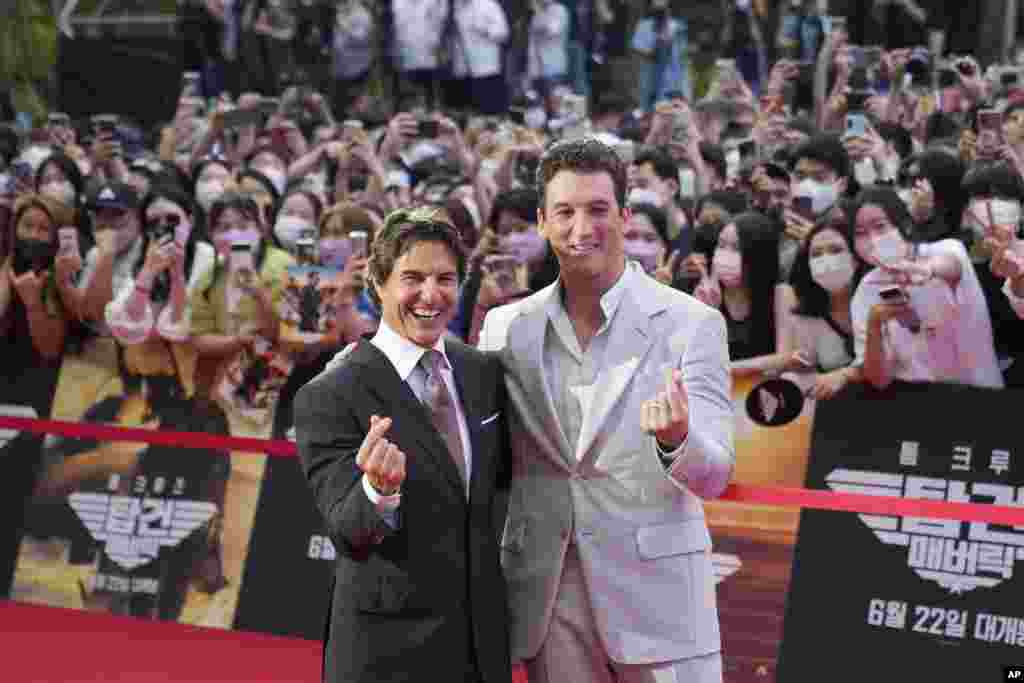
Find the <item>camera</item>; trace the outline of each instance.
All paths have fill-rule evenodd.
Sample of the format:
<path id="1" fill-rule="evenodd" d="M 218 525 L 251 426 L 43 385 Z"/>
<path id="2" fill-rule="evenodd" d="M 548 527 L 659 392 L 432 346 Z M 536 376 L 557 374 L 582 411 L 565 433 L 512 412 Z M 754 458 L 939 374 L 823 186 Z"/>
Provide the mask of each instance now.
<path id="1" fill-rule="evenodd" d="M 350 176 L 348 180 L 348 189 L 349 193 L 353 193 L 367 191 L 369 179 L 366 175 L 359 174 Z"/>
<path id="2" fill-rule="evenodd" d="M 422 118 L 417 121 L 417 133 L 418 137 L 428 139 L 433 139 L 438 137 L 440 129 L 439 123 L 435 120 Z"/>

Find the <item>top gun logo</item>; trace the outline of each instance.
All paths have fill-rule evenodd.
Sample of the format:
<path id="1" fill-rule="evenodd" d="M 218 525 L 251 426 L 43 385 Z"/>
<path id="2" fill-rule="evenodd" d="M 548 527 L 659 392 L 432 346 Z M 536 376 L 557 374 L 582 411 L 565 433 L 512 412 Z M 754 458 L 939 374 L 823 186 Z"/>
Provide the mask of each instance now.
<path id="1" fill-rule="evenodd" d="M 884 544 L 907 548 L 907 564 L 922 578 L 934 581 L 954 595 L 981 587 L 991 588 L 1012 577 L 1015 560 L 1024 560 L 1024 533 L 995 530 L 987 523 L 952 520 L 858 514 L 860 518 Z M 846 469 L 835 469 L 825 479 L 831 489 L 839 492 L 959 502 L 990 503 L 1005 506 L 1024 506 L 1024 489 L 996 483 L 966 482 L 932 477 L 894 474 Z"/>
<path id="2" fill-rule="evenodd" d="M 188 500 L 93 493 L 74 493 L 69 496 L 69 503 L 95 540 L 106 543 L 105 552 L 110 559 L 125 570 L 130 571 L 147 564 L 157 558 L 161 548 L 177 546 L 194 531 L 212 518 L 217 511 L 217 506 L 212 503 Z"/>

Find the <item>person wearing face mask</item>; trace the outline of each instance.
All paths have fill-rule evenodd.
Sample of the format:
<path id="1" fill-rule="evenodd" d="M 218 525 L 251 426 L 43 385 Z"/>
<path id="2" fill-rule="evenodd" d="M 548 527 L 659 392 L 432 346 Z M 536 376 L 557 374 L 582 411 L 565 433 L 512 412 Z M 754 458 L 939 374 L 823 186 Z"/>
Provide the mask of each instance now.
<path id="1" fill-rule="evenodd" d="M 133 279 L 132 269 L 142 254 L 141 225 L 138 213 L 139 198 L 133 187 L 123 183 L 114 182 L 98 185 L 87 199 L 86 205 L 91 214 L 96 244 L 86 255 L 84 267 L 76 284 L 67 280 L 58 283 L 64 303 L 100 337 L 110 338 L 110 331 L 105 322 L 105 308 L 116 292 Z"/>
<path id="2" fill-rule="evenodd" d="M 287 164 L 278 154 L 268 147 L 264 147 L 254 151 L 247 156 L 245 163 L 246 168 L 260 173 L 269 180 L 279 197 L 285 192 L 288 178 L 287 173 Z"/>
<path id="3" fill-rule="evenodd" d="M 630 204 L 632 215 L 625 227 L 624 236 L 624 248 L 627 259 L 636 260 L 647 274 L 652 275 L 664 264 L 668 250 L 667 229 L 667 219 L 664 211 L 651 204 Z"/>
<path id="4" fill-rule="evenodd" d="M 646 146 L 639 149 L 630 170 L 631 191 L 628 200 L 631 205 L 635 202 L 652 204 L 665 211 L 668 222 L 668 237 L 671 242 L 692 242 L 692 236 L 682 236 L 688 223 L 686 216 L 677 202 L 679 191 L 679 172 L 676 164 L 666 152 L 650 146 Z"/>
<path id="5" fill-rule="evenodd" d="M 469 258 L 467 275 L 460 298 L 459 311 L 451 325 L 451 331 L 473 345 L 487 310 L 539 290 L 556 280 L 558 272 L 557 262 L 546 240 L 536 231 L 536 215 L 539 199 L 534 188 L 519 188 L 500 193 L 495 198 L 488 221 L 490 228 L 485 230 Z M 496 255 L 512 256 L 517 265 L 512 280 L 500 280 L 514 286 L 499 286 L 499 279 L 493 276 L 489 265 Z"/>
<path id="6" fill-rule="evenodd" d="M 873 267 L 859 284 L 851 304 L 857 361 L 867 381 L 882 390 L 895 380 L 918 382 L 950 382 L 1000 389 L 1004 384 L 994 349 L 991 321 L 985 297 L 963 243 L 950 239 L 929 243 L 913 243 L 907 237 L 911 223 L 909 211 L 894 191 L 886 187 L 866 190 L 857 198 L 850 227 L 857 254 Z"/>
<path id="7" fill-rule="evenodd" d="M 293 403 L 297 391 L 320 374 L 338 351 L 347 345 L 374 331 L 379 323 L 379 310 L 371 302 L 377 318 L 371 321 L 361 311 L 368 306 L 360 300 L 367 298 L 364 275 L 367 260 L 365 256 L 352 257 L 351 231 L 369 226 L 368 212 L 352 204 L 338 204 L 328 209 L 319 221 L 317 258 L 320 266 L 341 271 L 331 278 L 335 287 L 326 291 L 334 298 L 334 325 L 328 332 L 296 334 L 292 325 L 282 326 L 281 345 L 295 354 L 295 364 L 285 384 L 281 389 L 274 418 L 272 438 L 286 438 L 293 426 Z"/>
<path id="8" fill-rule="evenodd" d="M 143 225 L 142 248 L 133 268 L 134 279 L 124 281 L 105 311 L 106 320 L 115 338 L 123 345 L 149 344 L 154 347 L 162 347 L 164 343 L 184 344 L 190 338 L 190 317 L 187 305 L 202 275 L 215 266 L 215 252 L 211 245 L 200 238 L 199 231 L 195 229 L 195 207 L 183 193 L 171 188 L 159 188 L 145 197 L 138 210 Z"/>
<path id="9" fill-rule="evenodd" d="M 84 186 L 84 180 L 76 163 L 61 152 L 56 152 L 42 162 L 36 172 L 35 179 L 35 186 L 36 192 L 61 202 L 73 209 L 78 209 L 80 204 L 79 197 Z"/>
<path id="10" fill-rule="evenodd" d="M 850 303 L 857 284 L 867 267 L 857 256 L 846 226 L 848 218 L 842 207 L 837 205 L 814 227 L 796 256 L 788 284 L 782 288 L 786 309 L 791 312 L 783 335 L 782 350 L 786 354 L 797 350 L 808 365 L 796 378 L 810 384 L 809 395 L 816 399 L 829 399 L 850 383 L 861 381 L 860 368 L 852 364 L 855 358 Z"/>
<path id="11" fill-rule="evenodd" d="M 315 235 L 322 210 L 322 203 L 316 195 L 306 190 L 294 190 L 284 197 L 281 203 L 274 222 L 273 235 L 276 245 L 288 252 L 293 256 L 298 256 L 297 242 L 304 237 Z"/>
<path id="12" fill-rule="evenodd" d="M 227 189 L 229 185 L 233 185 L 231 166 L 227 163 L 219 160 L 205 160 L 194 167 L 192 173 L 194 179 L 193 194 L 199 207 L 208 214 L 213 204 Z"/>
<path id="13" fill-rule="evenodd" d="M 380 318 L 380 310 L 368 295 L 365 288 L 365 280 L 366 254 L 353 256 L 354 244 L 350 234 L 356 231 L 366 232 L 368 250 L 378 229 L 375 216 L 364 208 L 348 202 L 342 202 L 329 207 L 322 215 L 319 225 L 318 258 L 322 266 L 340 269 L 346 272 L 346 281 L 350 276 L 354 290 L 354 305 L 359 317 L 361 327 L 358 333 L 352 333 L 357 337 L 363 333 L 375 330 Z"/>
<path id="14" fill-rule="evenodd" d="M 694 294 L 699 300 L 720 310 L 726 319 L 732 375 L 736 378 L 767 372 L 780 372 L 801 367 L 796 353 L 784 354 L 782 340 L 786 314 L 782 306 L 782 295 L 778 274 L 778 233 L 771 221 L 760 213 L 746 212 L 731 219 L 721 230 L 714 249 L 709 270 L 704 275 Z"/>
<path id="15" fill-rule="evenodd" d="M 74 215 L 67 206 L 44 195 L 29 194 L 21 197 L 15 204 L 11 222 L 3 228 L 12 230 L 5 242 L 10 245 L 0 264 L 0 330 L 4 337 L 4 348 L 12 352 L 5 356 L 3 366 L 10 372 L 48 364 L 60 356 L 67 331 L 65 309 L 58 295 L 54 275 L 54 263 L 58 249 L 57 226 L 74 223 Z"/>
<path id="16" fill-rule="evenodd" d="M 46 417 L 50 414 L 69 325 L 68 317 L 57 293 L 53 276 L 58 239 L 57 226 L 74 224 L 74 216 L 67 207 L 44 196 L 27 193 L 13 205 L 12 219 L 0 226 L 5 233 L 0 252 L 0 346 L 3 350 L 3 361 L 0 365 L 0 403 L 29 407 L 35 416 Z M 39 453 L 44 438 L 23 432 L 0 447 L 0 456 L 4 463 L 4 475 L 0 479 L 0 507 L 5 520 L 0 535 L 0 543 L 9 548 L 19 547 L 26 528 L 25 502 L 31 498 L 40 463 Z M 13 562 L 0 568 L 0 581 L 10 582 Z"/>
<path id="17" fill-rule="evenodd" d="M 795 149 L 792 155 L 793 198 L 809 198 L 814 219 L 821 217 L 835 204 L 838 199 L 849 191 L 854 194 L 857 190 L 856 181 L 851 182 L 851 163 L 847 150 L 836 135 L 822 134 L 811 137 Z"/>
<path id="18" fill-rule="evenodd" d="M 289 268 L 296 262 L 289 254 L 274 246 L 265 236 L 260 226 L 258 206 L 251 198 L 229 192 L 213 204 L 209 218 L 209 232 L 217 254 L 215 266 L 201 276 L 188 301 L 191 312 L 191 338 L 198 352 L 202 370 L 197 368 L 197 390 L 220 403 L 232 424 L 232 431 L 269 436 L 278 394 L 285 378 L 270 371 L 269 363 L 290 370 L 291 362 L 279 344 L 280 322 L 279 311 Z M 256 403 L 251 398 L 258 395 L 267 398 Z"/>
<path id="19" fill-rule="evenodd" d="M 86 253 L 94 244 L 91 216 L 88 211 L 83 211 L 86 194 L 86 180 L 77 163 L 64 153 L 59 151 L 49 154 L 40 161 L 34 175 L 33 186 L 37 194 L 48 196 L 63 203 L 74 211 L 78 219 L 78 240 L 82 254 Z"/>
<path id="20" fill-rule="evenodd" d="M 684 243 L 676 245 L 668 259 L 668 264 L 679 263 L 674 273 L 668 273 L 672 286 L 688 293 L 693 293 L 696 287 L 705 277 L 710 268 L 711 260 L 722 228 L 735 216 L 747 211 L 749 207 L 747 198 L 744 194 L 733 191 L 720 190 L 709 193 L 698 199 L 694 206 L 694 225 L 692 242 L 688 245 Z"/>
<path id="21" fill-rule="evenodd" d="M 1016 313 L 1004 293 L 1005 274 L 994 272 L 999 269 L 993 267 L 992 237 L 999 232 L 1014 234 L 1018 232 L 1024 197 L 1024 181 L 1007 163 L 979 165 L 966 174 L 963 185 L 968 201 L 961 223 L 960 239 L 964 242 L 985 295 L 992 322 L 995 348 L 1007 387 L 1024 386 L 1024 321 Z"/>

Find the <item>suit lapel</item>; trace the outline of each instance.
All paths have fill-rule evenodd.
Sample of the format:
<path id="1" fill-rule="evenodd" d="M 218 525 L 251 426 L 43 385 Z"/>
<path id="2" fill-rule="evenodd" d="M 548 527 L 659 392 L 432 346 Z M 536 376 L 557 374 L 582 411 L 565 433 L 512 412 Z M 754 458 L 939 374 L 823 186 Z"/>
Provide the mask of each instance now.
<path id="1" fill-rule="evenodd" d="M 367 388 L 381 403 L 389 408 L 389 416 L 395 421 L 392 429 L 410 435 L 423 447 L 426 459 L 453 486 L 457 488 L 461 498 L 465 499 L 464 488 L 458 471 L 440 435 L 430 419 L 426 407 L 421 404 L 408 384 L 402 381 L 394 367 L 384 354 L 369 342 L 362 342 L 354 354 L 353 361 L 367 364 L 372 374 L 372 380 L 366 384 Z"/>
<path id="2" fill-rule="evenodd" d="M 521 390 L 523 395 L 518 399 L 529 404 L 531 414 L 541 422 L 539 431 L 548 439 L 554 434 L 554 441 L 550 443 L 551 450 L 560 454 L 562 466 L 570 467 L 574 464 L 571 461 L 573 450 L 569 444 L 556 410 L 553 397 L 547 380 L 544 363 L 544 345 L 549 322 L 548 313 L 548 299 L 524 317 L 523 324 L 523 333 L 521 338 L 515 341 L 517 348 L 516 356 L 525 360 L 519 368 L 518 376 L 522 383 Z M 551 289 L 551 296 L 558 296 L 557 284 Z"/>
<path id="3" fill-rule="evenodd" d="M 577 462 L 582 461 L 593 446 L 610 413 L 625 391 L 641 366 L 654 340 L 650 330 L 650 308 L 645 296 L 636 291 L 644 285 L 640 283 L 631 286 L 620 302 L 611 327 L 611 336 L 606 347 L 604 365 L 591 389 L 589 408 L 584 411 L 579 440 L 575 454 Z M 627 421 L 635 416 L 626 416 Z M 639 422 L 639 414 L 634 417 Z"/>

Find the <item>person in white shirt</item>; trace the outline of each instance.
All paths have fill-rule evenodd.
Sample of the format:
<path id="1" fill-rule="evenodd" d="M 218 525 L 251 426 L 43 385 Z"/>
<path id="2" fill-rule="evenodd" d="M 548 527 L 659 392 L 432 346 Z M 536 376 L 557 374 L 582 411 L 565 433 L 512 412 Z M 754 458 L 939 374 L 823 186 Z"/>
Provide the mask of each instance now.
<path id="1" fill-rule="evenodd" d="M 857 289 L 851 304 L 857 366 L 862 364 L 864 377 L 876 388 L 886 388 L 894 379 L 912 382 L 947 382 L 1002 389 L 1004 382 L 995 353 L 990 314 L 976 274 L 963 244 L 951 238 L 932 243 L 912 244 L 905 237 L 911 223 L 909 212 L 895 191 L 888 188 L 867 189 L 858 198 L 852 223 L 853 239 L 857 253 L 875 268 L 864 277 Z"/>
<path id="2" fill-rule="evenodd" d="M 528 85 L 546 97 L 553 86 L 564 83 L 568 78 L 568 39 L 570 27 L 570 16 L 567 7 L 556 0 L 534 0 L 532 10 L 533 14 L 529 28 L 527 67 Z"/>
<path id="3" fill-rule="evenodd" d="M 452 78 L 445 83 L 446 104 L 452 108 L 472 109 L 483 115 L 499 115 L 507 110 L 507 89 L 503 74 L 502 46 L 509 39 L 509 26 L 505 12 L 495 0 L 455 0 L 455 33 L 448 47 L 452 56 Z"/>
<path id="4" fill-rule="evenodd" d="M 393 28 L 392 34 L 395 59 L 395 72 L 405 86 L 411 86 L 423 92 L 426 97 L 428 107 L 432 109 L 436 105 L 439 95 L 438 91 L 441 78 L 439 56 L 445 41 L 446 25 L 450 9 L 449 0 L 392 0 Z"/>
<path id="5" fill-rule="evenodd" d="M 200 239 L 194 227 L 195 207 L 186 196 L 174 190 L 161 189 L 148 196 L 139 209 L 144 228 L 138 260 L 131 266 L 135 277 L 123 280 L 113 300 L 104 307 L 106 322 L 115 338 L 123 345 L 135 345 L 153 341 L 183 343 L 189 341 L 191 324 L 189 315 L 188 300 L 203 273 L 214 268 L 215 256 L 213 247 Z"/>

